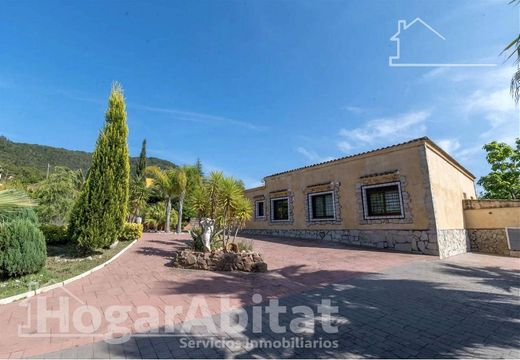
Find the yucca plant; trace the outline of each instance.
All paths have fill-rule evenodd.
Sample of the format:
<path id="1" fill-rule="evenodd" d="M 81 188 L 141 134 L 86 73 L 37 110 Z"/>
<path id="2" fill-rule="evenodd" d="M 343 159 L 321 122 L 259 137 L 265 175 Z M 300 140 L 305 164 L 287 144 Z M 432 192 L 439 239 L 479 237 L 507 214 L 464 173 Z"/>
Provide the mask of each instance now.
<path id="1" fill-rule="evenodd" d="M 213 233 L 222 233 L 222 240 L 225 250 L 232 230 L 235 229 L 234 234 L 233 241 L 244 222 L 251 218 L 252 210 L 252 206 L 250 202 L 244 195 L 244 187 L 242 182 L 232 177 L 224 176 L 223 172 L 212 172 L 199 188 L 195 190 L 191 197 L 191 207 L 196 213 L 200 220 L 205 219 L 211 219 L 205 223 L 216 225 L 211 233 L 206 235 L 206 239 L 214 239 Z M 204 231 L 211 231 L 211 227 L 207 227 Z M 202 221 L 200 227 L 204 227 Z"/>
<path id="2" fill-rule="evenodd" d="M 243 195 L 238 201 L 233 214 L 232 215 L 232 224 L 234 227 L 233 244 L 235 241 L 238 233 L 245 224 L 248 221 L 252 218 L 253 206 L 250 200 Z"/>

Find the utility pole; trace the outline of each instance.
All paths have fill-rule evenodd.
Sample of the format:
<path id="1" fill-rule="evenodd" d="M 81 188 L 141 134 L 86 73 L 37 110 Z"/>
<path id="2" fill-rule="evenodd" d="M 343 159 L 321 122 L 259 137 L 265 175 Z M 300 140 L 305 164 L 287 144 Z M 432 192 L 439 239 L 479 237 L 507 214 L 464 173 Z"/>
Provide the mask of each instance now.
<path id="1" fill-rule="evenodd" d="M 46 179 L 48 179 L 49 175 L 50 168 L 50 164 L 48 162 L 47 166 L 47 170 Z"/>

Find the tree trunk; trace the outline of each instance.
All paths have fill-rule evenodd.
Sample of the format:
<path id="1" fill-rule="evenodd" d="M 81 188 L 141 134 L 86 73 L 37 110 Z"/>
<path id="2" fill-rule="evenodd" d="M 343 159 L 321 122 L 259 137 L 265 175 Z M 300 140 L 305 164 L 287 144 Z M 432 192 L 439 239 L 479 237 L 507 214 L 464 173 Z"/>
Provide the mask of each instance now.
<path id="1" fill-rule="evenodd" d="M 232 241 L 234 244 L 238 233 L 240 229 L 240 228 L 241 227 L 237 226 L 234 234 L 233 241 Z"/>
<path id="2" fill-rule="evenodd" d="M 178 218 L 177 229 L 177 234 L 180 234 L 182 231 L 182 221 L 183 209 L 183 205 L 185 196 L 184 192 L 179 198 Z"/>
<path id="3" fill-rule="evenodd" d="M 227 221 L 226 223 L 227 212 L 227 208 L 224 209 L 223 218 L 223 235 L 222 240 L 223 242 L 224 252 L 227 252 L 227 248 L 226 233 Z"/>
<path id="4" fill-rule="evenodd" d="M 169 197 L 167 197 L 166 204 L 166 216 L 165 227 L 165 231 L 166 233 L 170 233 L 170 223 L 171 205 L 171 198 Z"/>

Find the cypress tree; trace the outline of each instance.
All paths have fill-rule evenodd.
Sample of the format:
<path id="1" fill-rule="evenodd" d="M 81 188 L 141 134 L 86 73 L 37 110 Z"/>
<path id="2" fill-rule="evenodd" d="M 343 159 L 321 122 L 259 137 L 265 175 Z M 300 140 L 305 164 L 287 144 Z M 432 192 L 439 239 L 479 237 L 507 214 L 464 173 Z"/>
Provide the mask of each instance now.
<path id="1" fill-rule="evenodd" d="M 146 139 L 144 139 L 142 143 L 142 146 L 139 158 L 137 163 L 136 170 L 136 178 L 142 181 L 145 181 L 145 173 L 147 164 L 146 153 Z"/>
<path id="2" fill-rule="evenodd" d="M 122 231 L 126 216 L 128 199 L 130 171 L 129 156 L 127 141 L 128 133 L 126 118 L 125 102 L 122 88 L 119 84 L 115 83 L 112 88 L 108 103 L 108 109 L 105 115 L 105 124 L 97 140 L 96 147 L 92 157 L 92 162 L 81 194 L 76 203 L 70 219 L 69 232 L 70 238 L 77 244 L 80 249 L 85 251 L 108 246 L 117 240 Z"/>
<path id="3" fill-rule="evenodd" d="M 195 166 L 197 170 L 200 177 L 203 178 L 204 176 L 202 165 L 200 158 L 197 158 Z"/>

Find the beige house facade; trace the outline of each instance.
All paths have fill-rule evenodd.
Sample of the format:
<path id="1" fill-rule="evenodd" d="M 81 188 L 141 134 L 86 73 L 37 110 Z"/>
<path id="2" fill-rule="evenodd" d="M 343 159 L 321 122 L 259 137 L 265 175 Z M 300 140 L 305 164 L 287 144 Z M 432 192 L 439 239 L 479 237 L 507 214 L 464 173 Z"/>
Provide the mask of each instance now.
<path id="1" fill-rule="evenodd" d="M 243 232 L 249 235 L 261 235 L 330 240 L 347 244 L 435 255 L 443 258 L 468 251 L 468 242 L 463 209 L 463 200 L 476 198 L 473 175 L 432 141 L 425 137 L 400 144 L 276 174 L 265 177 L 263 186 L 246 190 L 246 196 L 254 203 L 254 214 L 252 220 L 247 223 Z"/>

